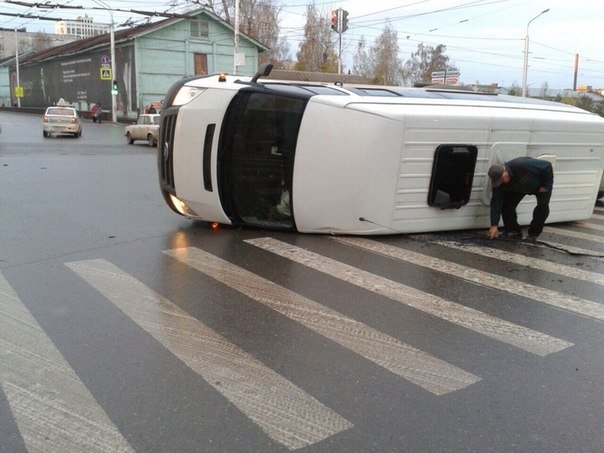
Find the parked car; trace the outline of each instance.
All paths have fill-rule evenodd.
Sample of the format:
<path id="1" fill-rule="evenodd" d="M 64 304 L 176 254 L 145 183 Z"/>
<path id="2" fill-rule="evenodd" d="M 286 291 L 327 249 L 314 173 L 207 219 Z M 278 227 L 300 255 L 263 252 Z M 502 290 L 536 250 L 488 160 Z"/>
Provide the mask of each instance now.
<path id="1" fill-rule="evenodd" d="M 43 118 L 43 137 L 50 137 L 54 133 L 65 133 L 72 134 L 77 137 L 81 136 L 82 132 L 82 125 L 80 117 L 75 108 L 62 106 L 52 106 L 47 108 Z"/>
<path id="2" fill-rule="evenodd" d="M 125 134 L 128 144 L 133 144 L 135 140 L 146 140 L 151 147 L 155 147 L 157 144 L 159 134 L 160 120 L 160 114 L 141 114 L 139 117 L 137 122 L 126 127 Z"/>

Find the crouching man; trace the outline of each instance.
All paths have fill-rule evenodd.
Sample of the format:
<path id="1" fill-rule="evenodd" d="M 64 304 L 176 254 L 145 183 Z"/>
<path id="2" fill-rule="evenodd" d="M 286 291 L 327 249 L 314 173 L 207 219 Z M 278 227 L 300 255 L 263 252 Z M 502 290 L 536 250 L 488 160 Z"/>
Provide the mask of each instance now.
<path id="1" fill-rule="evenodd" d="M 502 164 L 492 165 L 487 172 L 493 186 L 490 208 L 490 227 L 488 234 L 491 239 L 499 236 L 498 225 L 502 216 L 505 231 L 501 237 L 522 240 L 522 231 L 517 221 L 517 215 L 516 208 L 525 195 L 536 195 L 537 205 L 533 212 L 533 217 L 529 227 L 527 240 L 534 241 L 541 234 L 545 222 L 549 214 L 549 206 L 554 178 L 552 165 L 549 161 L 527 157 L 519 157 Z"/>

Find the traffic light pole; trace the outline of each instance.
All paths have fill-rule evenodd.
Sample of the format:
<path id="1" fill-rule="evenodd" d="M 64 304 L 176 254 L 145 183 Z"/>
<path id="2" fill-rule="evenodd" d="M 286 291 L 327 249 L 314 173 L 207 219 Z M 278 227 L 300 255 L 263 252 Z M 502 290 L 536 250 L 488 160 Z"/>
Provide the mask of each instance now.
<path id="1" fill-rule="evenodd" d="M 336 32 L 339 36 L 338 64 L 338 74 L 342 74 L 342 61 L 341 57 L 342 53 L 342 33 L 348 29 L 348 11 L 347 11 L 340 8 L 336 10 L 332 10 L 331 15 L 331 29 Z"/>
<path id="2" fill-rule="evenodd" d="M 342 33 L 338 33 L 339 37 L 339 43 L 338 62 L 338 74 L 342 74 L 342 63 L 341 65 L 342 57 L 341 59 L 342 51 Z"/>

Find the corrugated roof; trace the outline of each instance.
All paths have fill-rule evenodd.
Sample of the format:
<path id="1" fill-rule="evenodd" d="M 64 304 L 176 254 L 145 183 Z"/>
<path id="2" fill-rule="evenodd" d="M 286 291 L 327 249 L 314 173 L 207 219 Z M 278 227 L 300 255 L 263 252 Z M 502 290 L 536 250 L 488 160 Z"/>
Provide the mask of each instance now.
<path id="1" fill-rule="evenodd" d="M 24 64 L 41 61 L 60 56 L 72 55 L 96 48 L 110 45 L 110 33 L 100 35 L 76 41 L 63 45 L 47 49 L 20 60 L 20 64 Z M 183 20 L 183 18 L 167 18 L 159 21 L 137 26 L 122 30 L 118 30 L 114 34 L 115 43 L 127 41 L 165 26 L 169 24 Z M 188 12 L 193 17 L 202 13 L 209 16 L 215 20 L 221 22 L 227 27 L 234 30 L 232 26 L 221 18 L 210 11 L 204 9 Z M 241 32 L 240 35 L 262 49 L 263 50 L 268 49 L 263 44 Z"/>
<path id="2" fill-rule="evenodd" d="M 20 63 L 22 64 L 46 60 L 55 57 L 76 54 L 97 47 L 101 47 L 106 45 L 110 45 L 110 33 L 99 35 L 79 40 L 66 44 L 44 50 L 21 60 Z M 171 21 L 175 21 L 177 19 L 165 19 L 160 21 L 142 25 L 123 30 L 119 30 L 114 33 L 114 37 L 116 44 L 133 38 L 144 33 L 160 27 Z"/>

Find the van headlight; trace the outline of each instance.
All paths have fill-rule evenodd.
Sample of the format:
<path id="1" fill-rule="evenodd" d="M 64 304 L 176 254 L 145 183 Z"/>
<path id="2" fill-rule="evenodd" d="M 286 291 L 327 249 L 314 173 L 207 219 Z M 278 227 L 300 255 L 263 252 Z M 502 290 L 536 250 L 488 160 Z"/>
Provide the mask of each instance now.
<path id="1" fill-rule="evenodd" d="M 205 88 L 194 87 L 185 85 L 179 90 L 172 103 L 172 105 L 177 106 L 184 105 L 190 102 L 204 91 L 205 91 Z"/>
<path id="2" fill-rule="evenodd" d="M 198 215 L 191 209 L 181 200 L 175 196 L 171 194 L 169 194 L 171 202 L 180 214 L 189 217 L 198 217 Z"/>

